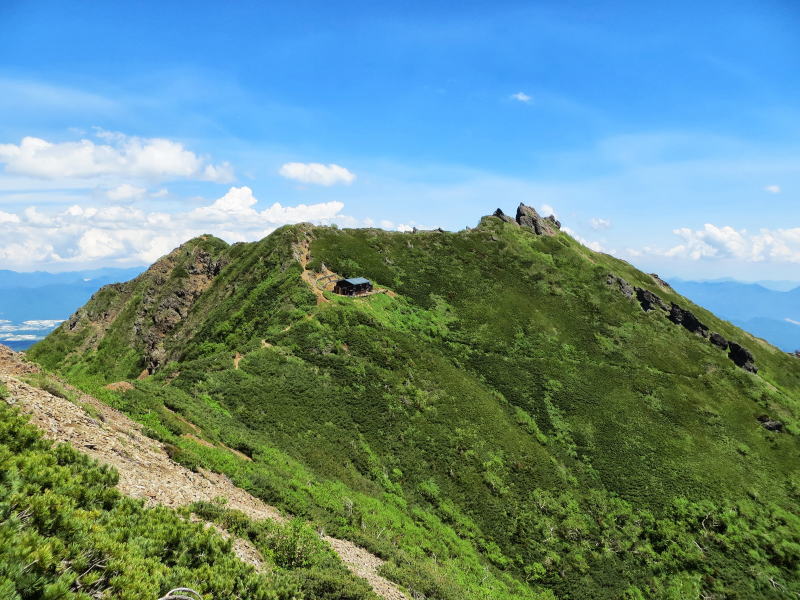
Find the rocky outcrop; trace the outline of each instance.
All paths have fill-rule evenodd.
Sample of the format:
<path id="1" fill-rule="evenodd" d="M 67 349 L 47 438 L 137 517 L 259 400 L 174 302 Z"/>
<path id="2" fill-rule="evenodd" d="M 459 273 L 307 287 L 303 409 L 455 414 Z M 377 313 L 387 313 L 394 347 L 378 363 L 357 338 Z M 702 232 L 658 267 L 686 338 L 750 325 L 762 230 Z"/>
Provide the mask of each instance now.
<path id="1" fill-rule="evenodd" d="M 516 223 L 516 221 L 511 216 L 507 215 L 499 208 L 491 215 L 504 221 L 505 222 L 512 223 Z"/>
<path id="2" fill-rule="evenodd" d="M 711 343 L 723 350 L 727 350 L 729 344 L 725 337 L 718 333 L 712 331 L 710 338 Z"/>
<path id="3" fill-rule="evenodd" d="M 522 227 L 531 229 L 536 235 L 555 235 L 558 229 L 560 229 L 560 223 L 553 216 L 546 218 L 542 218 L 535 209 L 522 203 L 520 203 L 517 209 L 516 216 L 516 222 Z"/>
<path id="4" fill-rule="evenodd" d="M 735 342 L 729 342 L 725 337 L 718 333 L 710 331 L 708 327 L 701 322 L 694 313 L 674 303 L 668 304 L 657 294 L 644 288 L 633 286 L 624 279 L 614 274 L 608 274 L 606 278 L 607 285 L 616 288 L 628 299 L 635 297 L 644 311 L 649 312 L 656 310 L 662 310 L 670 321 L 705 339 L 707 339 L 717 348 L 728 351 L 728 357 L 739 367 L 754 374 L 758 372 L 754 357 L 750 351 Z M 651 277 L 658 278 L 658 276 L 651 273 Z"/>
<path id="5" fill-rule="evenodd" d="M 611 274 L 609 274 L 607 278 L 607 284 L 613 287 L 617 287 L 622 294 L 629 299 L 633 297 L 634 291 L 634 287 L 631 285 L 624 279 L 618 276 Z"/>
<path id="6" fill-rule="evenodd" d="M 515 219 L 507 215 L 499 208 L 490 216 L 496 218 L 508 223 L 516 224 L 531 231 L 537 235 L 555 235 L 561 229 L 561 224 L 554 215 L 543 217 L 532 207 L 520 203 L 517 209 Z"/>
<path id="7" fill-rule="evenodd" d="M 640 287 L 634 287 L 637 299 L 645 312 L 649 312 L 657 308 L 666 312 L 670 312 L 670 306 L 665 303 L 659 296 L 648 290 Z"/>
<path id="8" fill-rule="evenodd" d="M 762 415 L 756 418 L 760 422 L 761 426 L 770 431 L 782 433 L 784 430 L 784 424 L 780 421 L 773 419 L 766 415 Z"/>
<path id="9" fill-rule="evenodd" d="M 163 341 L 188 315 L 195 302 L 209 286 L 225 265 L 224 261 L 214 257 L 202 248 L 198 248 L 193 251 L 189 263 L 185 267 L 185 276 L 175 278 L 175 271 L 180 268 L 176 264 L 174 256 L 170 254 L 153 265 L 147 272 L 153 276 L 152 284 L 148 286 L 134 323 L 134 331 L 138 339 L 144 341 L 145 363 L 148 372 L 152 373 L 168 359 Z"/>
<path id="10" fill-rule="evenodd" d="M 699 321 L 699 320 L 691 311 L 684 309 L 673 303 L 670 310 L 668 317 L 675 324 L 681 325 L 686 329 L 705 338 L 709 338 L 710 334 L 709 329 Z"/>
<path id="11" fill-rule="evenodd" d="M 728 347 L 728 357 L 738 366 L 749 372 L 755 373 L 757 372 L 757 368 L 754 363 L 754 357 L 750 351 L 735 342 L 729 342 Z"/>

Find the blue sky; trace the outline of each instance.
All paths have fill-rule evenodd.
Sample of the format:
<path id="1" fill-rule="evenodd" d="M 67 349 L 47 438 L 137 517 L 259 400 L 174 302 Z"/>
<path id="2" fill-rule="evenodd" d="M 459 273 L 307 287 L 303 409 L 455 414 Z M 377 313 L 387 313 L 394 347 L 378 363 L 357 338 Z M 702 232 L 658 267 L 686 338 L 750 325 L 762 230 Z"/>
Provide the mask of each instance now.
<path id="1" fill-rule="evenodd" d="M 556 214 L 584 242 L 666 276 L 800 280 L 800 6 L 790 1 L 671 2 L 655 8 L 639 2 L 291 2 L 202 2 L 74 3 L 4 1 L 0 13 L 0 268 L 62 270 L 147 263 L 190 236 L 207 230 L 231 241 L 259 238 L 286 221 L 310 220 L 356 226 L 464 228 L 499 206 L 510 213 L 520 201 Z"/>

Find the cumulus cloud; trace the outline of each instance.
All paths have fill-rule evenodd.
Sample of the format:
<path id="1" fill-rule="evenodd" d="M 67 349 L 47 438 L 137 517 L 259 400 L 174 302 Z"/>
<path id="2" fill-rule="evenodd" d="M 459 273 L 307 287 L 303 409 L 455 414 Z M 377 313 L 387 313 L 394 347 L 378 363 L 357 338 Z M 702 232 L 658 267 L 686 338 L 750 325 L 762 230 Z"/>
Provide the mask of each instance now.
<path id="1" fill-rule="evenodd" d="M 779 185 L 771 184 L 773 185 L 768 185 L 764 187 L 764 190 L 770 193 L 774 194 L 778 194 L 782 191 L 780 186 Z"/>
<path id="2" fill-rule="evenodd" d="M 592 218 L 590 222 L 592 229 L 597 230 L 608 229 L 611 225 L 611 221 L 607 219 L 594 217 L 596 218 Z"/>
<path id="3" fill-rule="evenodd" d="M 284 164 L 278 172 L 283 177 L 304 183 L 328 186 L 340 183 L 348 185 L 355 181 L 356 175 L 347 169 L 337 164 L 306 163 L 293 162 Z"/>
<path id="4" fill-rule="evenodd" d="M 64 320 L 32 320 L 24 321 L 20 324 L 11 324 L 10 321 L 4 320 L 0 322 L 0 334 L 5 334 L 15 332 L 28 332 L 33 331 L 48 330 L 52 329 Z"/>
<path id="5" fill-rule="evenodd" d="M 532 97 L 524 92 L 520 91 L 511 95 L 510 98 L 517 101 L 524 103 L 529 103 L 532 101 Z"/>
<path id="6" fill-rule="evenodd" d="M 548 204 L 545 204 L 541 205 L 541 211 L 543 215 L 547 216 L 552 215 L 557 217 L 557 212 L 555 208 Z"/>
<path id="7" fill-rule="evenodd" d="M 274 203 L 259 210 L 259 202 L 249 187 L 230 187 L 227 193 L 207 205 L 174 214 L 146 211 L 134 206 L 83 206 L 76 204 L 57 211 L 42 211 L 30 206 L 18 214 L 2 213 L 13 216 L 0 222 L 0 265 L 14 269 L 47 268 L 53 270 L 65 270 L 87 266 L 149 264 L 189 238 L 205 233 L 213 233 L 230 242 L 258 240 L 283 224 L 307 221 L 323 224 L 334 223 L 350 226 L 358 224 L 355 220 L 342 214 L 343 203 L 335 202 L 290 206 Z"/>
<path id="8" fill-rule="evenodd" d="M 31 136 L 24 137 L 19 144 L 0 144 L 0 159 L 6 173 L 45 179 L 87 179 L 109 177 L 139 177 L 152 180 L 186 178 L 228 183 L 233 180 L 233 169 L 228 163 L 211 164 L 204 158 L 185 148 L 181 143 L 161 138 L 143 138 L 117 133 L 100 131 L 97 135 L 104 143 L 85 138 L 78 141 L 54 142 Z"/>
<path id="9" fill-rule="evenodd" d="M 766 261 L 800 263 L 800 228 L 782 229 L 761 229 L 754 234 L 744 229 L 738 229 L 728 226 L 718 226 L 706 223 L 700 231 L 687 228 L 676 229 L 672 232 L 682 239 L 681 243 L 661 253 L 667 257 L 687 258 L 692 260 L 729 258 L 750 262 L 761 262 Z"/>
<path id="10" fill-rule="evenodd" d="M 113 201 L 133 200 L 143 197 L 147 191 L 145 188 L 140 187 L 127 183 L 123 183 L 107 191 L 106 194 L 109 199 Z"/>
<path id="11" fill-rule="evenodd" d="M 15 334 L 13 335 L 0 335 L 0 341 L 15 341 L 19 342 L 24 341 L 37 341 L 43 339 L 43 336 L 39 336 L 30 334 Z"/>

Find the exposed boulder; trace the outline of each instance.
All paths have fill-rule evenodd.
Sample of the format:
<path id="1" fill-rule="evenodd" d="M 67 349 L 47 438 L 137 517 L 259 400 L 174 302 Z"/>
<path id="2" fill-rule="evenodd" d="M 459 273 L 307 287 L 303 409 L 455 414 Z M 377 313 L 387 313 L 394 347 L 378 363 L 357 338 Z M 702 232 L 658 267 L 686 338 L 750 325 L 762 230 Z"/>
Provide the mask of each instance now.
<path id="1" fill-rule="evenodd" d="M 560 220 L 559 222 L 554 215 L 549 215 L 551 216 L 546 217 L 546 220 L 551 222 L 555 228 L 560 230 L 561 226 Z"/>
<path id="2" fill-rule="evenodd" d="M 503 222 L 515 223 L 516 225 L 516 221 L 511 216 L 507 215 L 499 208 L 491 215 L 505 221 Z"/>
<path id="3" fill-rule="evenodd" d="M 779 432 L 784 432 L 784 424 L 780 421 L 773 419 L 766 415 L 762 415 L 756 418 L 764 428 L 770 431 Z"/>
<path id="4" fill-rule="evenodd" d="M 673 303 L 670 310 L 668 317 L 673 323 L 681 325 L 688 330 L 705 338 L 708 338 L 710 334 L 709 329 L 703 324 L 699 320 L 691 311 L 684 309 Z"/>
<path id="5" fill-rule="evenodd" d="M 624 279 L 618 276 L 612 274 L 608 274 L 607 279 L 607 284 L 610 286 L 616 286 L 623 295 L 627 298 L 632 298 L 634 293 L 634 288 Z"/>
<path id="6" fill-rule="evenodd" d="M 754 364 L 754 357 L 750 351 L 735 342 L 729 342 L 728 346 L 729 354 L 729 358 L 738 366 L 752 373 L 757 373 L 758 369 Z"/>
<path id="7" fill-rule="evenodd" d="M 665 303 L 661 298 L 652 292 L 643 288 L 635 287 L 636 296 L 642 307 L 645 312 L 648 312 L 658 308 L 666 312 L 670 312 L 670 306 Z"/>
<path id="8" fill-rule="evenodd" d="M 560 223 L 556 226 L 555 218 L 551 219 L 542 218 L 535 209 L 524 204 L 521 202 L 517 209 L 516 216 L 516 221 L 520 226 L 530 228 L 536 235 L 555 235 L 557 229 L 560 227 Z"/>
<path id="9" fill-rule="evenodd" d="M 728 346 L 728 342 L 726 338 L 720 334 L 715 332 L 711 332 L 710 339 L 711 343 L 723 350 L 727 350 Z"/>

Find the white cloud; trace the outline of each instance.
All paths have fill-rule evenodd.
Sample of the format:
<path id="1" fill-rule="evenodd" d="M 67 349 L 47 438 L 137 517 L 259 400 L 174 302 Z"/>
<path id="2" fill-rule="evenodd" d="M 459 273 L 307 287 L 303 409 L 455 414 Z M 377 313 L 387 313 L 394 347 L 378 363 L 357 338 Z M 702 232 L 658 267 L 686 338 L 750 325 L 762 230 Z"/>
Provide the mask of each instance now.
<path id="1" fill-rule="evenodd" d="M 541 211 L 544 216 L 548 216 L 552 215 L 557 217 L 557 212 L 554 207 L 548 204 L 545 204 L 541 205 Z"/>
<path id="2" fill-rule="evenodd" d="M 323 224 L 332 223 L 349 226 L 357 225 L 356 220 L 341 214 L 345 204 L 335 201 L 308 205 L 284 206 L 277 202 L 258 211 L 258 201 L 249 187 L 231 187 L 225 195 L 206 205 L 180 213 L 149 212 L 130 206 L 105 206 L 101 207 L 73 205 L 59 211 L 41 211 L 31 206 L 0 225 L 0 266 L 15 269 L 46 268 L 50 270 L 65 270 L 90 266 L 117 266 L 146 264 L 152 262 L 189 238 L 205 233 L 212 233 L 230 242 L 258 240 L 262 238 L 281 225 L 306 221 Z"/>
<path id="3" fill-rule="evenodd" d="M 0 335 L 0 341 L 35 341 L 43 339 L 43 336 L 39 336 L 27 334 L 22 334 L 16 335 Z"/>
<path id="4" fill-rule="evenodd" d="M 127 183 L 123 183 L 107 191 L 106 194 L 110 200 L 115 201 L 130 200 L 140 198 L 148 191 L 144 188 Z"/>
<path id="5" fill-rule="evenodd" d="M 656 251 L 651 252 L 669 257 L 686 258 L 693 260 L 730 258 L 748 262 L 762 262 L 766 261 L 800 263 L 800 228 L 771 230 L 762 228 L 756 233 L 751 233 L 744 229 L 738 230 L 729 226 L 720 227 L 712 224 L 706 224 L 700 231 L 687 228 L 676 229 L 673 233 L 682 239 L 682 243 L 662 252 Z"/>
<path id="6" fill-rule="evenodd" d="M 518 101 L 524 103 L 529 103 L 532 101 L 532 97 L 525 93 L 520 91 L 511 95 L 510 98 Z"/>
<path id="7" fill-rule="evenodd" d="M 800 326 L 800 321 L 795 320 L 790 318 L 785 318 L 785 321 L 796 325 Z"/>
<path id="8" fill-rule="evenodd" d="M 782 191 L 780 186 L 779 185 L 771 184 L 773 185 L 768 185 L 764 187 L 764 190 L 770 193 L 774 194 L 778 194 Z"/>
<path id="9" fill-rule="evenodd" d="M 278 173 L 283 177 L 304 183 L 329 186 L 339 183 L 348 185 L 355 181 L 356 176 L 346 168 L 335 164 L 307 163 L 292 162 L 283 164 Z"/>
<path id="10" fill-rule="evenodd" d="M 590 222 L 592 229 L 597 230 L 607 229 L 611 227 L 611 221 L 607 219 L 595 217 L 596 218 L 592 218 Z"/>
<path id="11" fill-rule="evenodd" d="M 19 223 L 19 218 L 17 215 L 1 211 L 0 210 L 0 224 L 7 223 Z"/>
<path id="12" fill-rule="evenodd" d="M 26 320 L 28 321 L 23 321 L 23 325 L 27 326 L 30 329 L 49 329 L 54 327 L 64 321 L 62 320 Z"/>
<path id="13" fill-rule="evenodd" d="M 96 136 L 107 143 L 97 143 L 90 139 L 66 142 L 52 142 L 32 136 L 24 137 L 19 144 L 0 144 L 0 163 L 4 163 L 5 173 L 45 179 L 89 179 L 109 177 L 139 177 L 152 180 L 186 178 L 220 182 L 229 182 L 233 180 L 233 172 L 229 163 L 209 164 L 206 159 L 185 148 L 181 143 L 161 138 L 143 138 L 112 132 L 99 131 Z"/>

